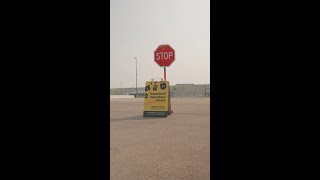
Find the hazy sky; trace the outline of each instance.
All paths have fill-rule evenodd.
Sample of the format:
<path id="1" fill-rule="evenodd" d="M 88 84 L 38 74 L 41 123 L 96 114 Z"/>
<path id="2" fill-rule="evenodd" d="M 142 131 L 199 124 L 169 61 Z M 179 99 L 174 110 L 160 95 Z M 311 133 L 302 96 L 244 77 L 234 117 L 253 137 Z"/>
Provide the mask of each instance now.
<path id="1" fill-rule="evenodd" d="M 145 82 L 155 78 L 163 78 L 163 68 L 155 63 L 153 54 L 155 49 L 162 44 L 169 44 L 175 51 L 175 60 L 167 70 L 167 79 L 171 85 L 186 83 L 202 84 L 210 82 L 210 0 L 111 0 L 110 7 L 110 67 L 110 88 L 118 88 L 122 85 L 123 88 L 136 86 L 136 61 L 132 58 L 137 57 L 138 61 L 138 87 L 145 87 Z"/>

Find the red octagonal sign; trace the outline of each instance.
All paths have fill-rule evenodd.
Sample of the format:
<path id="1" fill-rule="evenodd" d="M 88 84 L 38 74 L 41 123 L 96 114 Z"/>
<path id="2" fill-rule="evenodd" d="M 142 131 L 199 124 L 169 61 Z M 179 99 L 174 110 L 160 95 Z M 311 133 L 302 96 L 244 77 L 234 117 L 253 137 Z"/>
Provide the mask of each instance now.
<path id="1" fill-rule="evenodd" d="M 155 61 L 159 66 L 163 67 L 167 67 L 171 65 L 171 64 L 175 59 L 175 52 L 173 48 L 168 45 L 160 45 L 154 52 L 154 57 Z"/>

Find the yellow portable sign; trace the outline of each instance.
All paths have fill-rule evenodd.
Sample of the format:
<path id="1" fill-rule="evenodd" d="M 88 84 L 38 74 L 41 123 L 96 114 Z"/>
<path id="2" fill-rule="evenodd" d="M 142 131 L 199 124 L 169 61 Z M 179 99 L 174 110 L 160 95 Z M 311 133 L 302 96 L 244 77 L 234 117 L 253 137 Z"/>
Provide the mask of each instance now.
<path id="1" fill-rule="evenodd" d="M 147 116 L 151 114 L 156 114 L 158 111 L 161 114 L 160 112 L 163 112 L 163 115 L 166 116 L 171 113 L 170 98 L 170 90 L 169 81 L 148 81 L 147 80 L 145 89 L 144 110 L 144 116 Z"/>

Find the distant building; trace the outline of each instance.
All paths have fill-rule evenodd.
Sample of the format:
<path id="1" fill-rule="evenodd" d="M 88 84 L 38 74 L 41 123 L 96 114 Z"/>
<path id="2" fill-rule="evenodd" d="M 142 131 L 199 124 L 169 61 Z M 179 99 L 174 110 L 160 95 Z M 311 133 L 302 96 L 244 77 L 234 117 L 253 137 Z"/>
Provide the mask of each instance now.
<path id="1" fill-rule="evenodd" d="M 175 84 L 177 85 L 170 86 L 170 96 L 173 97 L 210 97 L 210 84 Z M 136 94 L 136 88 L 117 88 L 113 89 L 110 89 L 110 95 L 134 95 Z M 138 97 L 144 98 L 145 88 L 146 87 L 139 87 L 138 90 Z"/>
<path id="2" fill-rule="evenodd" d="M 210 91 L 206 91 L 205 93 L 206 97 L 210 97 Z"/>

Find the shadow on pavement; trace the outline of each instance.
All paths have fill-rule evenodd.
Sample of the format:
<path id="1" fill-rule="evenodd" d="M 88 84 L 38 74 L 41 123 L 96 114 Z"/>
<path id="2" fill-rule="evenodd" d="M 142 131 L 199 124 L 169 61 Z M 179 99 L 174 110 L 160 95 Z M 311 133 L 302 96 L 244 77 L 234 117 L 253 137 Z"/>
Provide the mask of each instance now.
<path id="1" fill-rule="evenodd" d="M 146 120 L 157 119 L 161 119 L 164 117 L 143 117 L 143 115 L 139 116 L 128 117 L 115 119 L 110 119 L 110 122 L 115 121 L 131 120 Z"/>

